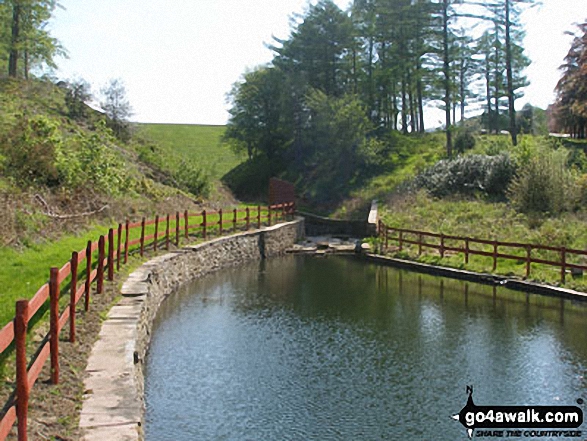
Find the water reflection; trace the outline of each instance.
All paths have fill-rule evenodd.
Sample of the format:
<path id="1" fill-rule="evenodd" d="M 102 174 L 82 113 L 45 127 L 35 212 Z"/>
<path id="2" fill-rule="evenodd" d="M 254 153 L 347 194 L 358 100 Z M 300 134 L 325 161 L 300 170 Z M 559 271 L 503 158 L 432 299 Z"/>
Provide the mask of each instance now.
<path id="1" fill-rule="evenodd" d="M 582 305 L 563 300 L 515 292 L 500 288 L 400 271 L 350 258 L 287 257 L 250 264 L 203 278 L 167 300 L 162 307 L 153 334 L 146 375 L 146 440 L 240 439 L 343 440 L 370 439 L 464 439 L 463 428 L 448 417 L 465 405 L 465 384 L 475 384 L 476 402 L 492 404 L 571 404 L 584 393 L 587 352 L 585 329 L 587 309 Z"/>

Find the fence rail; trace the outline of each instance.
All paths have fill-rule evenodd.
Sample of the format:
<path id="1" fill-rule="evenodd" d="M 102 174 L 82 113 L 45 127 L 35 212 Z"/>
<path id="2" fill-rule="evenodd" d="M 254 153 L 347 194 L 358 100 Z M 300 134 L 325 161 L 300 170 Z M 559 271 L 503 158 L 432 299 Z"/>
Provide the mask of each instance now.
<path id="1" fill-rule="evenodd" d="M 568 248 L 526 243 L 508 242 L 450 235 L 392 227 L 388 226 L 380 220 L 378 224 L 378 231 L 384 247 L 388 250 L 390 241 L 397 242 L 399 251 L 403 251 L 406 245 L 418 246 L 418 255 L 422 254 L 425 247 L 438 250 L 440 257 L 444 258 L 447 252 L 463 254 L 465 264 L 469 264 L 469 257 L 475 255 L 489 257 L 493 260 L 493 272 L 497 269 L 498 259 L 505 259 L 514 260 L 525 263 L 525 277 L 530 278 L 532 263 L 556 267 L 560 268 L 560 282 L 565 283 L 567 270 L 578 270 L 583 271 L 587 270 L 586 257 L 587 251 Z"/>
<path id="2" fill-rule="evenodd" d="M 76 336 L 75 320 L 77 304 L 84 298 L 84 311 L 89 312 L 92 285 L 95 281 L 95 294 L 102 294 L 104 287 L 104 279 L 112 281 L 121 264 L 126 264 L 131 251 L 144 256 L 146 248 L 152 247 L 155 252 L 160 245 L 169 250 L 171 242 L 178 246 L 181 238 L 198 237 L 205 239 L 209 237 L 272 224 L 290 218 L 295 209 L 294 202 L 225 211 L 203 211 L 199 213 L 191 213 L 187 210 L 163 217 L 157 215 L 152 219 L 143 218 L 138 222 L 127 221 L 116 228 L 110 228 L 107 235 L 100 236 L 96 242 L 88 241 L 85 249 L 72 253 L 72 258 L 60 268 L 51 268 L 49 282 L 40 287 L 30 300 L 20 300 L 16 302 L 15 317 L 0 330 L 0 355 L 14 344 L 16 355 L 16 392 L 4 406 L 4 411 L 0 419 L 0 441 L 4 441 L 17 421 L 18 441 L 27 441 L 28 400 L 32 389 L 39 376 L 46 361 L 50 359 L 50 380 L 52 384 L 59 384 L 59 335 L 69 322 L 69 342 L 75 342 Z M 27 333 L 30 320 L 43 308 L 49 306 L 50 330 L 31 359 L 27 363 L 26 349 Z"/>

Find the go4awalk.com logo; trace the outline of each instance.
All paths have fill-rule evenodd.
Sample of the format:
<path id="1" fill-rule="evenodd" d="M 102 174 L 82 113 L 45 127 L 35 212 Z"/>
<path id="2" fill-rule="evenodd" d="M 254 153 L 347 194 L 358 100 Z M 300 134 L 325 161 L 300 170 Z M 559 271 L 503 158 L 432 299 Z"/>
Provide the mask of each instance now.
<path id="1" fill-rule="evenodd" d="M 472 401 L 473 387 L 467 386 L 468 399 L 464 408 L 457 414 L 451 417 L 458 421 L 466 428 L 469 438 L 474 436 L 508 438 L 518 437 L 531 438 L 568 438 L 581 437 L 582 433 L 578 429 L 583 421 L 583 414 L 582 409 L 576 406 L 478 406 Z M 582 404 L 581 400 L 577 401 Z"/>

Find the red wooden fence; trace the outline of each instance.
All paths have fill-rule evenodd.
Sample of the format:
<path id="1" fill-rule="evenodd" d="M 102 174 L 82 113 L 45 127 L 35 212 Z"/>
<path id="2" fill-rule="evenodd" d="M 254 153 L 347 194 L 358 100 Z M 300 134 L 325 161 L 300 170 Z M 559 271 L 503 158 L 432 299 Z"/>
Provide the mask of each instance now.
<path id="1" fill-rule="evenodd" d="M 405 245 L 414 245 L 418 247 L 418 255 L 422 254 L 424 248 L 430 248 L 438 250 L 440 257 L 444 257 L 447 252 L 463 254 L 465 264 L 469 263 L 470 256 L 475 255 L 490 257 L 493 262 L 493 272 L 497 269 L 498 259 L 507 259 L 525 262 L 525 277 L 529 279 L 531 272 L 531 264 L 535 263 L 560 268 L 560 279 L 563 284 L 566 279 L 566 271 L 574 269 L 583 271 L 587 270 L 587 264 L 582 263 L 587 255 L 587 251 L 574 249 L 536 244 L 498 241 L 433 233 L 415 230 L 390 227 L 379 221 L 378 230 L 384 249 L 388 250 L 390 241 L 397 242 L 399 251 L 403 251 Z"/>
<path id="2" fill-rule="evenodd" d="M 14 343 L 16 355 L 16 398 L 5 405 L 6 411 L 0 419 L 0 441 L 4 441 L 18 419 L 18 441 L 27 440 L 27 419 L 29 395 L 46 361 L 50 358 L 51 367 L 50 378 L 52 384 L 59 384 L 59 336 L 65 325 L 69 322 L 69 340 L 74 343 L 76 336 L 75 326 L 76 306 L 83 296 L 85 312 L 89 310 L 91 285 L 96 281 L 96 294 L 102 293 L 105 276 L 111 282 L 114 278 L 114 272 L 119 270 L 121 262 L 126 264 L 131 249 L 137 250 L 142 257 L 146 248 L 150 245 L 156 251 L 162 238 L 167 251 L 171 242 L 179 246 L 182 227 L 184 238 L 195 237 L 207 238 L 211 235 L 250 229 L 251 222 L 259 227 L 289 218 L 295 210 L 294 202 L 232 211 L 230 218 L 224 217 L 222 210 L 215 212 L 190 213 L 186 210 L 181 217 L 179 211 L 175 215 L 175 228 L 172 235 L 170 214 L 166 214 L 164 229 L 160 227 L 161 219 L 158 215 L 152 220 L 143 219 L 139 222 L 121 224 L 115 229 L 109 229 L 107 236 L 102 236 L 95 242 L 89 242 L 84 250 L 72 253 L 71 259 L 60 268 L 51 268 L 49 282 L 43 285 L 30 300 L 17 300 L 15 318 L 0 329 L 0 355 Z M 28 323 L 45 304 L 49 301 L 50 331 L 36 352 L 36 357 L 27 369 L 26 342 Z M 59 299 L 67 280 L 69 280 L 69 298 L 67 306 L 60 312 Z M 154 233 L 146 236 L 146 227 L 154 225 Z M 141 230 L 138 237 L 131 239 L 135 230 Z M 219 219 L 211 221 L 216 215 Z"/>

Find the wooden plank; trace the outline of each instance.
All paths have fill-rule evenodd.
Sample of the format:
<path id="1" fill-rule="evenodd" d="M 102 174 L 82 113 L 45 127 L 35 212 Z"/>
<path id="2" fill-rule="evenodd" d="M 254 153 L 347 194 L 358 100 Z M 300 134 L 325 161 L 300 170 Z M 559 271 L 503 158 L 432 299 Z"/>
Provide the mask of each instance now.
<path id="1" fill-rule="evenodd" d="M 571 249 L 566 249 L 567 254 L 572 253 L 570 254 L 575 254 L 581 256 L 587 256 L 587 251 L 583 250 Z"/>
<path id="2" fill-rule="evenodd" d="M 60 333 L 63 328 L 68 321 L 68 320 L 70 316 L 70 312 L 69 308 L 66 308 L 59 319 L 58 324 L 58 333 Z"/>
<path id="3" fill-rule="evenodd" d="M 566 265 L 567 268 L 572 268 L 582 270 L 587 270 L 587 265 L 576 264 L 570 263 L 567 262 Z"/>
<path id="4" fill-rule="evenodd" d="M 142 224 L 141 221 L 137 221 L 139 222 L 129 223 L 129 229 L 131 229 L 141 227 Z"/>
<path id="5" fill-rule="evenodd" d="M 561 262 L 558 262 L 540 259 L 532 258 L 531 261 L 531 263 L 537 263 L 547 265 L 555 266 L 560 267 L 562 266 Z"/>
<path id="6" fill-rule="evenodd" d="M 0 353 L 4 352 L 9 345 L 11 344 L 14 339 L 14 323 L 15 322 L 11 321 L 5 325 L 0 332 Z"/>
<path id="7" fill-rule="evenodd" d="M 129 247 L 140 244 L 141 242 L 141 240 L 139 239 L 135 239 L 137 240 L 130 241 L 128 244 Z"/>
<path id="8" fill-rule="evenodd" d="M 76 292 L 75 299 L 75 304 L 77 304 L 85 292 L 85 285 L 81 285 L 77 290 Z"/>
<path id="9" fill-rule="evenodd" d="M 29 388 L 31 389 L 41 373 L 42 369 L 50 354 L 50 342 L 45 342 L 43 347 L 38 356 L 33 363 L 29 370 L 27 375 L 29 384 Z"/>
<path id="10" fill-rule="evenodd" d="M 12 405 L 7 411 L 0 422 L 0 440 L 4 441 L 9 434 L 16 421 L 16 406 Z"/>
<path id="11" fill-rule="evenodd" d="M 155 225 L 156 221 L 155 219 L 151 219 L 153 220 L 145 221 L 145 226 Z"/>
<path id="12" fill-rule="evenodd" d="M 84 248 L 83 250 L 79 251 L 78 252 L 78 264 L 85 260 L 86 256 L 86 249 Z"/>
<path id="13" fill-rule="evenodd" d="M 70 275 L 71 271 L 71 262 L 69 261 L 59 269 L 58 278 L 58 283 L 60 284 Z"/>
<path id="14" fill-rule="evenodd" d="M 29 315 L 28 319 L 30 320 L 43 305 L 49 297 L 49 284 L 47 283 L 41 287 L 29 302 Z"/>

